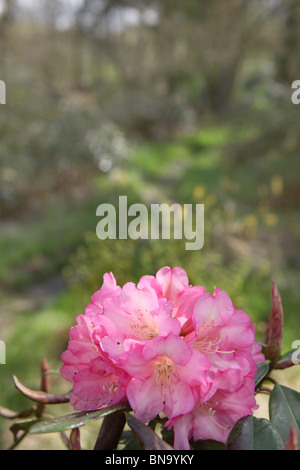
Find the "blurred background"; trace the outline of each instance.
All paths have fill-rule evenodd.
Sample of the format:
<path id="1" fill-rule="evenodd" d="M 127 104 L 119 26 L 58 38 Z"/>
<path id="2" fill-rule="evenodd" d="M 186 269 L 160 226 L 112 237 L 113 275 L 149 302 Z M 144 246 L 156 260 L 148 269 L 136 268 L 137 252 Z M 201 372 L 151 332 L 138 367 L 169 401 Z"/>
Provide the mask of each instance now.
<path id="1" fill-rule="evenodd" d="M 69 329 L 89 301 L 91 294 L 100 287 L 104 272 L 113 271 L 120 286 L 128 281 L 137 282 L 142 274 L 154 274 L 163 265 L 180 266 L 187 271 L 191 283 L 203 285 L 211 292 L 215 286 L 226 290 L 238 307 L 246 311 L 256 324 L 257 339 L 263 341 L 271 304 L 270 295 L 273 278 L 281 294 L 285 316 L 284 349 L 290 351 L 293 340 L 300 339 L 299 299 L 300 165 L 300 108 L 291 103 L 291 83 L 300 78 L 300 0 L 87 0 L 0 0 L 0 78 L 7 86 L 6 105 L 0 105 L 0 339 L 6 343 L 6 365 L 0 365 L 0 405 L 17 410 L 27 403 L 13 387 L 12 374 L 32 388 L 39 388 L 39 365 L 45 356 L 52 369 L 60 369 L 60 354 L 67 348 Z M 127 195 L 129 204 L 137 202 L 148 204 L 155 202 L 205 204 L 205 243 L 201 251 L 185 251 L 185 240 L 116 240 L 99 241 L 96 236 L 96 207 L 107 201 L 117 206 L 119 195 Z M 0 447 L 5 447 L 10 440 L 4 423 L 0 420 Z M 53 377 L 54 388 L 68 390 L 68 385 Z"/>

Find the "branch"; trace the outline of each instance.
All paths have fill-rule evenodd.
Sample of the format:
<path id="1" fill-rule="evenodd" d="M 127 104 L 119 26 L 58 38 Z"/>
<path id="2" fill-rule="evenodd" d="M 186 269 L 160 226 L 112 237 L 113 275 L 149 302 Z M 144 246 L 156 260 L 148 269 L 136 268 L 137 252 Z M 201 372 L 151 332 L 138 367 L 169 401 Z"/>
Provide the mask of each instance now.
<path id="1" fill-rule="evenodd" d="M 15 386 L 23 395 L 31 400 L 41 404 L 53 404 L 68 403 L 70 400 L 71 393 L 63 394 L 52 394 L 40 391 L 34 391 L 26 387 L 18 380 L 16 376 L 13 376 Z"/>

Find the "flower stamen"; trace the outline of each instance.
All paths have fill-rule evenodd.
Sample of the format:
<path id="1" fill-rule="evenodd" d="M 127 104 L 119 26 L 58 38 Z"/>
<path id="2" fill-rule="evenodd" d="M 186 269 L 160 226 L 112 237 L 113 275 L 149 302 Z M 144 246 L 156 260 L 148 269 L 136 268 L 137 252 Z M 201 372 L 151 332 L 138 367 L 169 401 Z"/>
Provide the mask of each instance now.
<path id="1" fill-rule="evenodd" d="M 198 338 L 194 343 L 193 347 L 201 352 L 206 353 L 216 353 L 229 354 L 233 353 L 237 350 L 236 348 L 232 350 L 227 351 L 221 350 L 219 348 L 219 344 L 220 344 L 222 340 L 222 336 L 209 337 L 207 336 L 201 339 Z"/>
<path id="2" fill-rule="evenodd" d="M 129 326 L 133 332 L 134 336 L 141 341 L 142 341 L 154 338 L 158 336 L 158 332 L 156 328 L 150 313 L 146 309 L 143 313 L 139 308 L 136 315 L 136 322 Z"/>
<path id="3" fill-rule="evenodd" d="M 223 426 L 219 423 L 218 423 L 214 417 L 216 410 L 215 408 L 214 410 L 214 406 L 217 406 L 218 402 L 214 403 L 210 402 L 202 404 L 198 404 L 198 406 L 206 415 L 208 417 L 221 429 L 227 431 L 231 429 L 231 427 L 230 425 L 226 426 Z"/>
<path id="4" fill-rule="evenodd" d="M 158 364 L 154 371 L 154 375 L 156 383 L 161 382 L 162 382 L 162 401 L 164 405 L 165 403 L 165 398 L 164 400 L 165 395 L 166 385 L 170 384 L 172 380 L 173 372 L 171 364 L 168 364 L 166 360 L 164 360 L 164 361 Z"/>

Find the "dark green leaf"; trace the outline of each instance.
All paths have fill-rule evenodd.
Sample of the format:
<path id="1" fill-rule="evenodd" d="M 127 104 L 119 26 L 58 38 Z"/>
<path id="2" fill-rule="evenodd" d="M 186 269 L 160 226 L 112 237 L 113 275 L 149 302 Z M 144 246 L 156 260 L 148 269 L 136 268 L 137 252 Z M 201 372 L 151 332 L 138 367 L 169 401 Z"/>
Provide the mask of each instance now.
<path id="1" fill-rule="evenodd" d="M 227 445 L 223 443 L 212 440 L 201 440 L 194 442 L 192 440 L 191 444 L 191 448 L 197 450 L 227 450 Z"/>
<path id="2" fill-rule="evenodd" d="M 277 362 L 280 363 L 288 361 L 291 361 L 292 359 L 293 354 L 295 354 L 295 349 L 294 349 L 290 351 L 289 351 L 280 357 L 279 361 Z"/>
<path id="3" fill-rule="evenodd" d="M 132 430 L 135 436 L 141 445 L 143 449 L 148 450 L 174 450 L 171 446 L 160 438 L 151 428 L 130 414 L 126 414 L 127 422 L 129 426 Z"/>
<path id="4" fill-rule="evenodd" d="M 243 418 L 235 425 L 230 434 L 227 443 L 229 450 L 280 450 L 284 448 L 284 443 L 276 427 L 269 421 L 265 419 L 249 416 Z"/>
<path id="5" fill-rule="evenodd" d="M 174 445 L 174 433 L 173 429 L 168 430 L 166 427 L 163 427 L 161 433 L 163 440 L 172 446 Z"/>
<path id="6" fill-rule="evenodd" d="M 254 376 L 255 386 L 257 387 L 268 373 L 269 371 L 269 363 L 267 362 L 263 362 L 265 363 L 259 364 L 257 366 L 257 371 L 255 377 Z"/>
<path id="7" fill-rule="evenodd" d="M 128 411 L 129 409 L 128 403 L 121 403 L 110 407 L 101 409 L 96 411 L 85 411 L 71 414 L 51 419 L 44 419 L 37 422 L 37 423 L 30 427 L 29 432 L 31 434 L 40 434 L 45 433 L 60 432 L 64 430 L 77 428 L 85 425 L 88 421 L 92 420 L 96 420 L 117 412 L 120 411 Z"/>
<path id="8" fill-rule="evenodd" d="M 280 357 L 280 359 L 274 364 L 273 365 L 274 369 L 285 369 L 291 367 L 292 367 L 298 364 L 296 355 L 297 357 L 297 352 L 296 350 L 292 350 Z"/>
<path id="9" fill-rule="evenodd" d="M 128 450 L 126 451 L 133 450 L 142 450 L 142 448 L 140 444 L 131 430 L 126 430 L 128 431 L 124 431 L 121 437 L 117 450 Z"/>
<path id="10" fill-rule="evenodd" d="M 269 413 L 271 422 L 276 426 L 284 442 L 286 443 L 289 437 L 291 425 L 293 425 L 297 432 L 298 436 L 298 440 L 300 440 L 300 393 L 294 390 L 284 386 L 276 384 L 271 393 L 269 403 Z"/>

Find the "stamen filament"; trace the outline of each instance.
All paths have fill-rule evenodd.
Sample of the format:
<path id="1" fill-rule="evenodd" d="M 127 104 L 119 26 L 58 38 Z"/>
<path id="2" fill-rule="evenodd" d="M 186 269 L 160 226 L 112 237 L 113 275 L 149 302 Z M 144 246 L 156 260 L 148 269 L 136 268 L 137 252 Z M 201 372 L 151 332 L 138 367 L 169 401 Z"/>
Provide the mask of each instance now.
<path id="1" fill-rule="evenodd" d="M 205 337 L 202 339 L 197 339 L 194 343 L 194 348 L 202 352 L 212 353 L 216 353 L 229 354 L 236 352 L 236 348 L 232 350 L 227 351 L 221 350 L 219 348 L 219 344 L 222 340 L 222 336 L 218 337 L 210 337 L 212 338 Z"/>
<path id="2" fill-rule="evenodd" d="M 226 431 L 232 428 L 231 427 L 230 425 L 226 426 L 223 426 L 218 423 L 213 417 L 210 413 L 208 416 L 217 426 L 223 430 L 227 430 Z"/>

